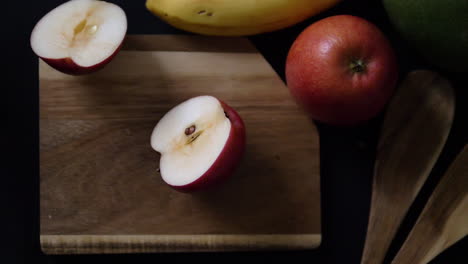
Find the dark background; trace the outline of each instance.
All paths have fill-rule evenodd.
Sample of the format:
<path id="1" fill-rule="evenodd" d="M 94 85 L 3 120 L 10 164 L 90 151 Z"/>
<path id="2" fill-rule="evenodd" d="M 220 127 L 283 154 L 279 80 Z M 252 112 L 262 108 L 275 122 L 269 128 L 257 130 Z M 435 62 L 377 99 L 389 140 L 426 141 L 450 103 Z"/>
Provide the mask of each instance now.
<path id="1" fill-rule="evenodd" d="M 317 263 L 359 263 L 365 239 L 370 202 L 372 175 L 376 145 L 382 120 L 382 115 L 364 124 L 354 127 L 341 128 L 317 124 L 320 132 L 322 197 L 322 228 L 323 242 L 319 249 L 307 251 L 289 252 L 186 253 L 182 254 L 97 255 L 83 256 L 46 256 L 41 253 L 39 243 L 39 169 L 38 118 L 39 114 L 38 93 L 38 60 L 30 48 L 29 39 L 32 28 L 39 19 L 64 0 L 8 1 L 6 8 L 2 8 L 2 46 L 7 45 L 3 59 L 3 91 L 7 91 L 7 96 L 2 105 L 7 117 L 7 128 L 2 130 L 3 139 L 1 145 L 6 157 L 2 162 L 1 178 L 2 196 L 1 203 L 2 235 L 0 251 L 2 263 L 135 263 L 165 260 L 174 261 L 223 261 L 227 259 L 257 261 L 293 261 L 304 260 Z M 307 26 L 318 19 L 337 14 L 351 14 L 363 17 L 376 24 L 389 38 L 398 55 L 400 70 L 400 80 L 412 69 L 430 69 L 437 70 L 450 80 L 456 89 L 457 107 L 454 124 L 447 143 L 431 175 L 417 198 L 391 246 L 387 260 L 391 259 L 401 245 L 431 192 L 448 166 L 467 141 L 466 121 L 468 78 L 462 74 L 455 74 L 442 71 L 430 66 L 394 32 L 388 21 L 380 0 L 344 0 L 340 5 L 293 27 L 271 33 L 259 35 L 250 38 L 284 81 L 284 64 L 287 52 L 295 37 Z M 143 0 L 114 1 L 126 11 L 129 23 L 128 34 L 188 34 L 166 25 L 146 10 Z M 430 263 L 468 263 L 468 239 L 467 237 L 444 252 Z"/>

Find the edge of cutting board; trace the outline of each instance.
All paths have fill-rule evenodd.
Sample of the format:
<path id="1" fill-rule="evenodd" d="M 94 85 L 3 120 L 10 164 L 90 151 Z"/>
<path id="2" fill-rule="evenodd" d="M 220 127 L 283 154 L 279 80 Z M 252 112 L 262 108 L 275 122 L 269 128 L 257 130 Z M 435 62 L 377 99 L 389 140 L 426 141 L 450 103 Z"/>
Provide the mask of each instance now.
<path id="1" fill-rule="evenodd" d="M 315 249 L 321 244 L 321 234 L 289 234 L 241 235 L 237 234 L 233 235 L 226 234 L 220 235 L 206 235 L 41 235 L 40 238 L 42 251 L 47 254 L 86 254 L 109 253 L 132 253 L 155 252 L 195 252 L 232 251 L 273 250 L 277 249 L 288 250 Z"/>

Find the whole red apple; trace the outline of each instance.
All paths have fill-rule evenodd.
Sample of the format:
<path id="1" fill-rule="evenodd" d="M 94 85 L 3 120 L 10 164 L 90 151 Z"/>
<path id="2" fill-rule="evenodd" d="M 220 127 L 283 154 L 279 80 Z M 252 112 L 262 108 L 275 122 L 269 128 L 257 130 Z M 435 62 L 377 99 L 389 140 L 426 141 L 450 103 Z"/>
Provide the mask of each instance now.
<path id="1" fill-rule="evenodd" d="M 167 112 L 154 128 L 151 138 L 152 148 L 161 153 L 160 164 L 160 172 L 163 180 L 169 185 L 178 191 L 189 192 L 210 188 L 226 180 L 233 172 L 239 164 L 244 152 L 246 140 L 244 123 L 236 111 L 225 103 L 212 96 L 198 96 L 181 103 Z"/>
<path id="2" fill-rule="evenodd" d="M 339 15 L 323 19 L 311 25 L 300 34 L 293 44 L 288 55 L 286 65 L 286 80 L 292 94 L 314 120 L 335 125 L 350 125 L 359 123 L 373 118 L 382 110 L 394 91 L 398 76 L 398 69 L 395 54 L 390 44 L 382 32 L 373 24 L 361 18 L 348 15 Z"/>

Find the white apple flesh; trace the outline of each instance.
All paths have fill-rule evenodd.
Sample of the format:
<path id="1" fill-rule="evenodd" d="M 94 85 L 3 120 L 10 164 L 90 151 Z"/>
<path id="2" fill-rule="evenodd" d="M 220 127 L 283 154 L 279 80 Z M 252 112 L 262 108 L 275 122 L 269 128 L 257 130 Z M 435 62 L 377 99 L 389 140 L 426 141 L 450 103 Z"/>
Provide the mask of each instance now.
<path id="1" fill-rule="evenodd" d="M 75 75 L 90 73 L 98 70 L 105 66 L 117 53 L 125 37 L 127 29 L 127 20 L 124 11 L 118 6 L 114 4 L 102 1 L 90 0 L 71 0 L 55 8 L 45 15 L 36 25 L 31 34 L 30 43 L 34 52 L 49 65 L 62 72 Z"/>
<path id="2" fill-rule="evenodd" d="M 218 184 L 228 178 L 239 164 L 245 148 L 245 126 L 237 112 L 223 102 L 212 96 L 199 96 L 190 99 L 176 106 L 166 113 L 157 124 L 151 136 L 151 147 L 161 154 L 159 167 L 162 178 L 166 183 L 175 189 L 184 192 L 189 192 L 208 188 Z"/>

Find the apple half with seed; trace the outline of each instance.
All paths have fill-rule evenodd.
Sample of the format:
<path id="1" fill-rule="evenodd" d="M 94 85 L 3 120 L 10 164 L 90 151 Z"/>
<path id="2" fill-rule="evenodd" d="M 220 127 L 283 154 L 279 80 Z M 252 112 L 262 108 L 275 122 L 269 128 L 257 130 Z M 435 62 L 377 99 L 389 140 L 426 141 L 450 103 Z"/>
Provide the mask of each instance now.
<path id="1" fill-rule="evenodd" d="M 52 67 L 61 72 L 74 75 L 86 74 L 97 71 L 109 63 L 118 52 L 126 34 L 127 28 L 127 19 L 123 10 L 118 6 L 114 4 L 102 1 L 90 0 L 71 0 L 57 7 L 45 15 L 36 25 L 31 33 L 30 44 L 35 54 Z"/>
<path id="2" fill-rule="evenodd" d="M 167 112 L 157 124 L 151 136 L 151 147 L 161 154 L 159 168 L 162 179 L 169 185 L 178 191 L 187 192 L 210 188 L 226 180 L 234 171 L 239 164 L 244 152 L 246 140 L 244 123 L 238 113 L 225 103 L 212 96 L 198 96 L 181 103 Z"/>

